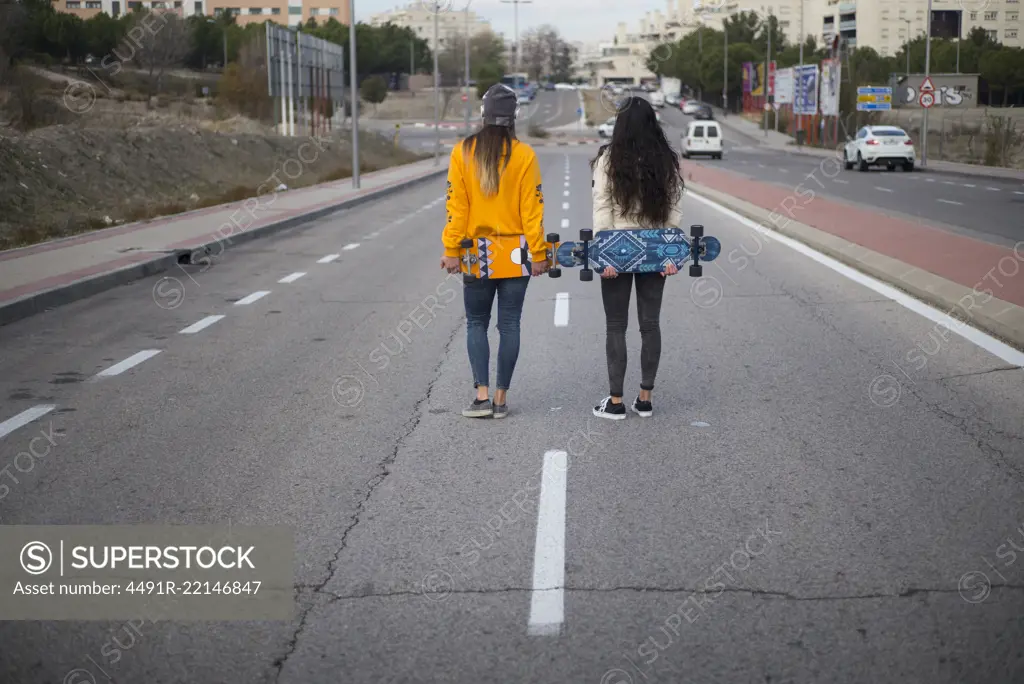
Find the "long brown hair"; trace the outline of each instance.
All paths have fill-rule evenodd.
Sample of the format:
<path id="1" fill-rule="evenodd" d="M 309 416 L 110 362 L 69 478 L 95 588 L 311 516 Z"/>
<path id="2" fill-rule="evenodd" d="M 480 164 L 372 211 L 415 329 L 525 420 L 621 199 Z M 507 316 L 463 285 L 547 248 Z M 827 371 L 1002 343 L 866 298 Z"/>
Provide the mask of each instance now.
<path id="1" fill-rule="evenodd" d="M 491 125 L 485 125 L 480 131 L 464 140 L 462 144 L 464 157 L 472 154 L 475 163 L 477 180 L 484 195 L 491 196 L 497 194 L 501 176 L 511 159 L 513 142 L 516 138 L 514 127 Z"/>

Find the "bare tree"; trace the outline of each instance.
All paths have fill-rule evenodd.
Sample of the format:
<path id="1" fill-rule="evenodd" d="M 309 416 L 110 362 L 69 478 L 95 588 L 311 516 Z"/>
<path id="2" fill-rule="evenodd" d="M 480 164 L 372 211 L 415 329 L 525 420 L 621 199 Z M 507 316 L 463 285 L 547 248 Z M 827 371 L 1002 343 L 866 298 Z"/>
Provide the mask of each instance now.
<path id="1" fill-rule="evenodd" d="M 134 54 L 132 58 L 147 74 L 149 97 L 161 92 L 165 73 L 169 69 L 181 65 L 189 52 L 190 44 L 189 28 L 186 23 L 175 14 L 168 12 L 164 13 L 148 12 L 137 18 L 128 32 L 124 43 L 130 43 Z"/>

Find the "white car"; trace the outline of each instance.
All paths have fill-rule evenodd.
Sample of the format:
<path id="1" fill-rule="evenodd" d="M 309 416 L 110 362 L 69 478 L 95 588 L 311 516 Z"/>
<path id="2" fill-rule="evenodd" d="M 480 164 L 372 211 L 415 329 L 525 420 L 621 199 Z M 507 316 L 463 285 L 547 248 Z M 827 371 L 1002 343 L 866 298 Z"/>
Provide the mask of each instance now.
<path id="1" fill-rule="evenodd" d="M 682 155 L 686 160 L 695 155 L 707 155 L 714 159 L 722 159 L 723 143 L 721 129 L 718 123 L 713 121 L 693 121 L 688 126 L 687 132 L 682 141 Z"/>
<path id="2" fill-rule="evenodd" d="M 691 115 L 695 114 L 699 111 L 700 107 L 700 103 L 694 100 L 689 100 L 683 105 L 682 109 L 682 113 L 686 115 Z"/>
<path id="3" fill-rule="evenodd" d="M 598 136 L 604 138 L 611 138 L 613 133 L 616 119 L 612 117 L 598 127 Z"/>
<path id="4" fill-rule="evenodd" d="M 898 164 L 906 172 L 913 171 L 916 157 L 913 142 L 904 130 L 894 126 L 877 125 L 860 128 L 855 138 L 849 138 L 843 150 L 845 168 L 850 171 L 856 163 L 860 172 L 867 172 L 872 165 L 884 165 L 892 172 Z"/>
<path id="5" fill-rule="evenodd" d="M 650 102 L 653 107 L 664 107 L 666 102 L 664 93 L 659 91 L 655 91 L 650 93 Z"/>

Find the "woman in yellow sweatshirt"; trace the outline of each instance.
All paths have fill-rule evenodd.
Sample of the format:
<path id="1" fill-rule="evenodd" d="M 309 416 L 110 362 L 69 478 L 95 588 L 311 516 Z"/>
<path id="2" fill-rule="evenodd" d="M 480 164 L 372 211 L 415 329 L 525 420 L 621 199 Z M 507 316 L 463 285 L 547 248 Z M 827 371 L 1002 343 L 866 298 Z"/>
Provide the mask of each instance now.
<path id="1" fill-rule="evenodd" d="M 447 221 L 442 237 L 444 248 L 440 266 L 450 273 L 459 273 L 460 244 L 463 239 L 479 237 L 486 230 L 501 235 L 525 235 L 531 255 L 531 274 L 536 277 L 547 271 L 546 244 L 544 238 L 542 181 L 536 154 L 530 146 L 517 140 L 514 127 L 518 111 L 517 95 L 511 88 L 498 84 L 489 89 L 482 100 L 483 128 L 452 149 L 448 174 Z M 530 275 L 516 278 L 478 279 L 464 285 L 464 299 L 467 321 L 467 346 L 477 397 L 463 412 L 464 417 L 507 417 L 506 397 L 519 353 L 521 312 Z M 492 404 L 489 395 L 489 346 L 487 333 L 495 294 L 497 298 L 497 328 L 500 334 L 497 361 L 497 385 Z"/>

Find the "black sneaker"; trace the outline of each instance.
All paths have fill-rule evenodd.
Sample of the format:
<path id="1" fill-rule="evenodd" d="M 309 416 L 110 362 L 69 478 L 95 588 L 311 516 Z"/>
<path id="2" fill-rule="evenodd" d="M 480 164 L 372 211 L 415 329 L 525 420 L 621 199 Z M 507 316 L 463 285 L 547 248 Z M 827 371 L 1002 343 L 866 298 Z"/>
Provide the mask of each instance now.
<path id="1" fill-rule="evenodd" d="M 462 413 L 463 417 L 478 418 L 490 417 L 495 413 L 490 399 L 485 400 L 474 400 L 470 407 L 463 409 Z"/>
<path id="2" fill-rule="evenodd" d="M 617 404 L 612 403 L 610 396 L 602 400 L 600 404 L 594 407 L 593 414 L 599 417 L 615 420 L 622 420 L 626 418 L 626 412 L 625 405 L 621 402 Z"/>
<path id="3" fill-rule="evenodd" d="M 501 405 L 494 404 L 493 407 L 493 413 L 492 417 L 495 419 L 500 419 L 508 417 L 508 409 L 507 404 Z"/>
<path id="4" fill-rule="evenodd" d="M 643 417 L 650 417 L 653 413 L 653 409 L 652 402 L 648 401 L 642 401 L 638 396 L 631 405 L 631 408 L 634 412 Z"/>

